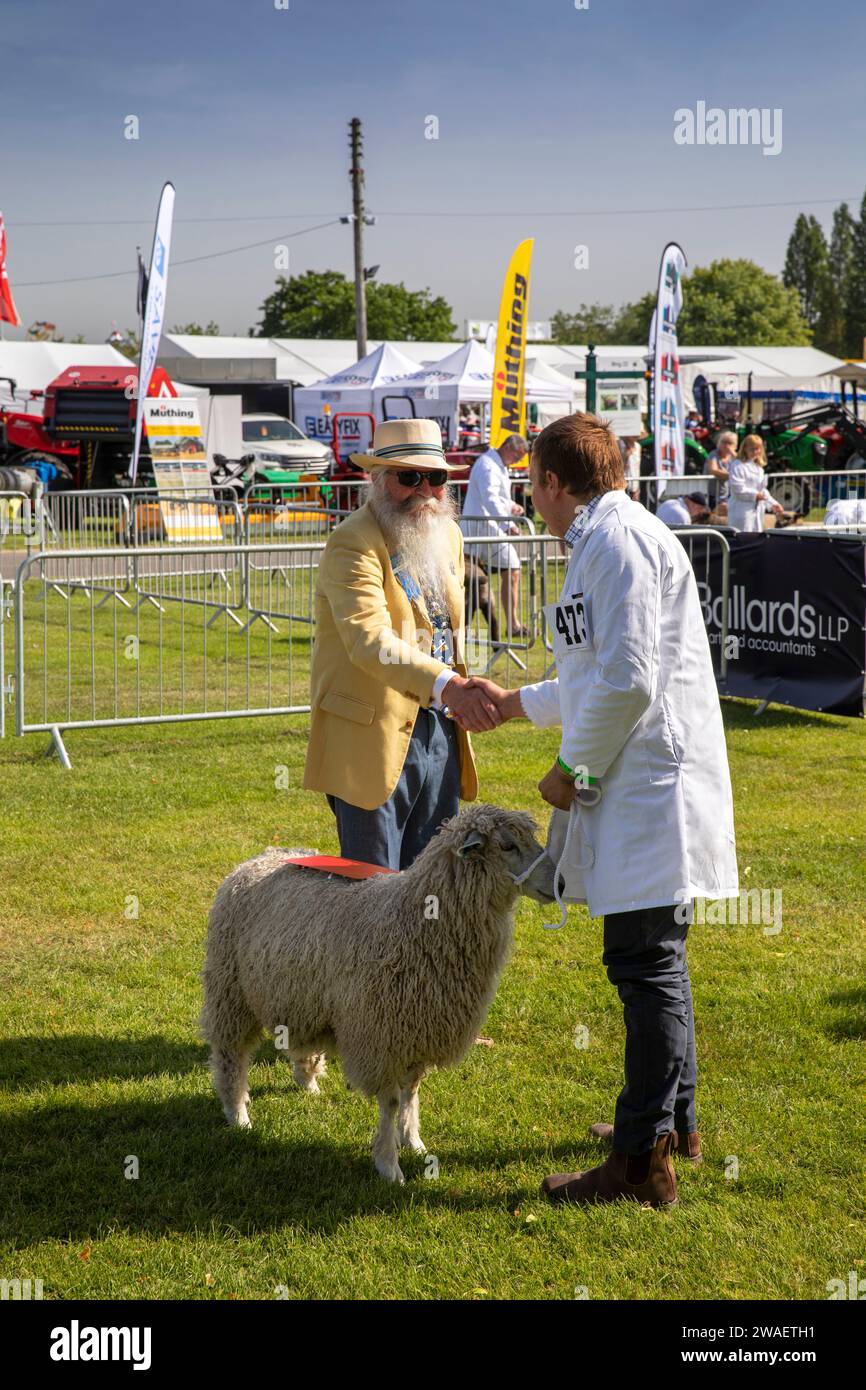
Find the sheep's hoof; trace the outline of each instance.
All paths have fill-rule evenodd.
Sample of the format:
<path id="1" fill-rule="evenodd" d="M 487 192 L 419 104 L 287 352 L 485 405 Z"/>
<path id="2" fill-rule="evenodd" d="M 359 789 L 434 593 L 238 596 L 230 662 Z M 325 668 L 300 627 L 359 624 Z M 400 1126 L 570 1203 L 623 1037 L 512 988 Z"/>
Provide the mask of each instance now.
<path id="1" fill-rule="evenodd" d="M 245 1103 L 242 1103 L 235 1112 L 226 1111 L 226 1116 L 230 1125 L 237 1128 L 251 1128 L 251 1123 Z"/>
<path id="2" fill-rule="evenodd" d="M 300 1081 L 296 1082 L 298 1087 L 307 1094 L 316 1095 L 320 1095 L 320 1088 L 314 1078 L 309 1081 Z"/>
<path id="3" fill-rule="evenodd" d="M 427 1151 L 426 1147 L 420 1137 L 414 1139 L 409 1136 L 400 1139 L 400 1147 L 407 1149 L 416 1155 L 422 1156 L 426 1155 Z"/>
<path id="4" fill-rule="evenodd" d="M 377 1160 L 376 1168 L 381 1177 L 389 1182 L 401 1185 L 405 1185 L 405 1179 L 402 1171 L 397 1163 L 392 1164 L 381 1163 Z"/>

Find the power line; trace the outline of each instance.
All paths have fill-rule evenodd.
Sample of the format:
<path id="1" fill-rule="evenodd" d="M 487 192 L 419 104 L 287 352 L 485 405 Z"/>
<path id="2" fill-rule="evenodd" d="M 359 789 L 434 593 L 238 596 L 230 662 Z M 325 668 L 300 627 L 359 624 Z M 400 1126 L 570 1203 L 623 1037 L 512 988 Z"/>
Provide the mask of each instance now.
<path id="1" fill-rule="evenodd" d="M 57 280 L 30 282 L 16 282 L 16 288 L 61 285 L 109 279 L 138 274 L 138 269 L 133 269 Z M 281 238 L 272 236 L 264 240 L 237 247 L 171 262 L 171 269 L 190 264 L 235 254 L 266 245 L 272 245 Z M 290 234 L 282 234 L 282 240 L 288 240 L 337 224 L 339 218 L 302 229 Z"/>
<path id="2" fill-rule="evenodd" d="M 242 223 L 260 221 L 278 221 L 282 222 L 310 217 L 338 217 L 336 213 L 319 211 L 317 212 L 284 213 L 271 215 L 259 214 L 244 216 L 197 217 L 173 218 L 173 224 Z M 141 226 L 152 225 L 152 214 L 133 219 L 75 220 L 7 221 L 7 225 L 22 228 Z"/>
<path id="3" fill-rule="evenodd" d="M 559 218 L 644 216 L 665 213 L 695 213 L 829 205 L 855 201 L 856 198 L 836 197 L 832 198 L 805 198 L 781 201 L 702 205 L 675 207 L 584 209 L 545 211 L 534 206 L 530 212 L 533 218 Z M 426 210 L 407 210 L 377 211 L 377 217 L 408 218 L 482 218 L 527 217 L 526 210 L 511 213 L 481 210 Z M 243 223 L 261 221 L 285 221 L 314 216 L 321 216 L 339 220 L 340 213 L 304 212 L 300 213 L 256 214 L 233 216 L 176 218 L 174 224 L 190 224 Z M 137 226 L 149 225 L 151 217 L 135 219 L 28 221 L 7 220 L 7 227 L 33 228 Z"/>

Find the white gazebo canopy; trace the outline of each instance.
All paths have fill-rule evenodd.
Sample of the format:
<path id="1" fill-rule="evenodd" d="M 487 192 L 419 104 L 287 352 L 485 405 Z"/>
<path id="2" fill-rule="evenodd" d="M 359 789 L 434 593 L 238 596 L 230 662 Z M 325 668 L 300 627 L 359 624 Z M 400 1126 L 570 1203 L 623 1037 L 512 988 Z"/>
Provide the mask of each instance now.
<path id="1" fill-rule="evenodd" d="M 309 386 L 296 388 L 294 394 L 294 420 L 309 437 L 329 442 L 332 437 L 332 417 L 337 414 L 352 413 L 337 423 L 341 439 L 359 451 L 370 443 L 371 428 L 369 419 L 362 418 L 373 413 L 379 419 L 374 399 L 376 392 L 387 394 L 391 383 L 404 378 L 417 365 L 392 344 L 384 342 L 360 360 Z"/>

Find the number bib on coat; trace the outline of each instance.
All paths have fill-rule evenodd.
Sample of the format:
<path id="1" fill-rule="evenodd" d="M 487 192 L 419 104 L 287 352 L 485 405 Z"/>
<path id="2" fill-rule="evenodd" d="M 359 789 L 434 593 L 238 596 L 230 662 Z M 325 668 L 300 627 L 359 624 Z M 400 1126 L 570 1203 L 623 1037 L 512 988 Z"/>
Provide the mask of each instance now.
<path id="1" fill-rule="evenodd" d="M 557 662 L 570 655 L 589 650 L 592 645 L 592 635 L 586 596 L 580 592 L 570 596 L 564 595 L 558 603 L 546 605 L 544 609 L 545 618 L 553 641 L 554 655 Z"/>

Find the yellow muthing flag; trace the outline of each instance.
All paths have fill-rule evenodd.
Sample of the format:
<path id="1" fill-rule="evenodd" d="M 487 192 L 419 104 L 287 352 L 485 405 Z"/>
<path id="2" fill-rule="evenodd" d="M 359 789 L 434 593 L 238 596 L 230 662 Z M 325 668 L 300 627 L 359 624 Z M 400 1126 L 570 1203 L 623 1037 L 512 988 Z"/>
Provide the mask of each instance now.
<path id="1" fill-rule="evenodd" d="M 528 309 L 530 266 L 533 242 L 531 237 L 519 244 L 513 254 L 504 280 L 499 313 L 490 419 L 490 447 L 497 448 L 511 434 L 523 434 L 525 422 L 524 395 L 526 333 Z"/>

